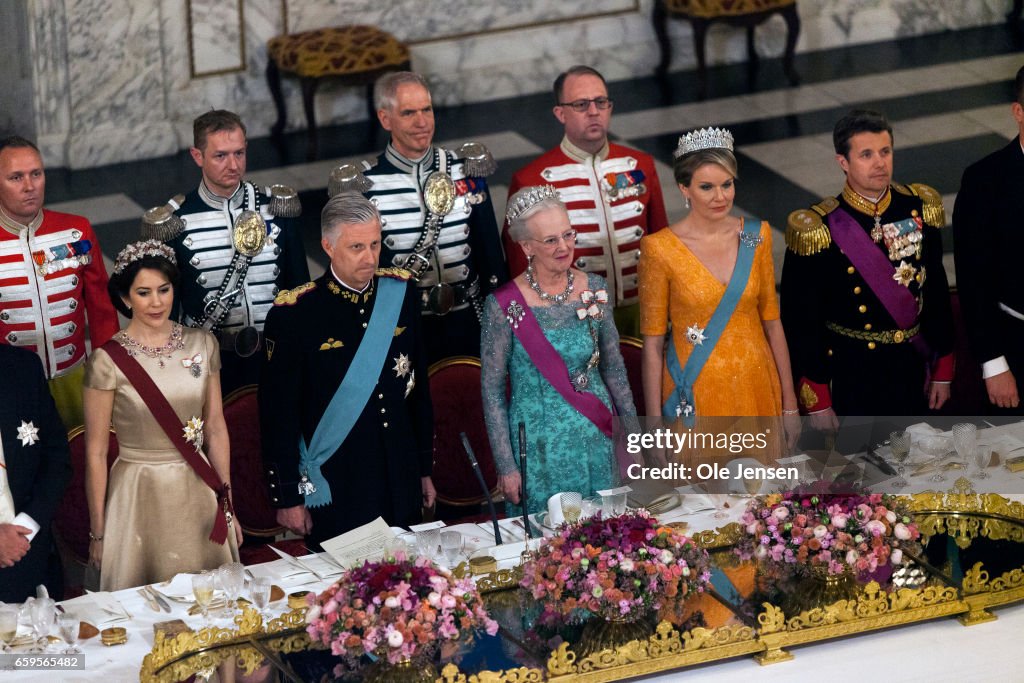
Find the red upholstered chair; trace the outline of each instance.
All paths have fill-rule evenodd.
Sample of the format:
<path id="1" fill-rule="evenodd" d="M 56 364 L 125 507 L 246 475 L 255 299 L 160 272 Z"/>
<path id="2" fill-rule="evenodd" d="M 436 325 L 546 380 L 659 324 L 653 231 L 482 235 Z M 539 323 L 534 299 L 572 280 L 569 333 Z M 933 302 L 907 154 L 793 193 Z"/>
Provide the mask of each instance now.
<path id="1" fill-rule="evenodd" d="M 460 433 L 465 432 L 480 466 L 486 484 L 494 497 L 498 494 L 497 475 L 484 422 L 480 378 L 480 360 L 474 357 L 458 356 L 436 362 L 429 368 L 430 388 L 434 412 L 435 434 L 435 463 L 433 477 L 438 499 L 438 518 L 448 521 L 480 513 L 486 500 L 463 446 Z"/>
<path id="2" fill-rule="evenodd" d="M 236 517 L 247 539 L 240 551 L 243 564 L 254 564 L 277 559 L 277 555 L 258 541 L 272 542 L 276 536 L 285 532 L 284 528 L 277 524 L 275 509 L 271 506 L 263 471 L 261 452 L 261 436 L 256 385 L 248 385 L 231 392 L 224 400 L 224 414 L 230 438 L 232 498 Z M 303 539 L 292 539 L 276 543 L 281 549 L 292 554 L 306 555 Z"/>
<path id="3" fill-rule="evenodd" d="M 54 534 L 63 566 L 65 599 L 83 594 L 84 574 L 88 559 L 90 522 L 85 487 L 85 471 L 86 455 L 84 426 L 78 426 L 69 432 L 68 437 L 72 468 L 72 477 L 54 516 L 53 525 Z M 108 459 L 108 470 L 118 456 L 118 445 L 114 431 L 110 429 Z"/>
<path id="4" fill-rule="evenodd" d="M 646 415 L 642 379 L 642 358 L 643 340 L 623 334 L 620 338 L 620 349 L 627 372 L 627 376 L 633 396 L 638 416 Z"/>

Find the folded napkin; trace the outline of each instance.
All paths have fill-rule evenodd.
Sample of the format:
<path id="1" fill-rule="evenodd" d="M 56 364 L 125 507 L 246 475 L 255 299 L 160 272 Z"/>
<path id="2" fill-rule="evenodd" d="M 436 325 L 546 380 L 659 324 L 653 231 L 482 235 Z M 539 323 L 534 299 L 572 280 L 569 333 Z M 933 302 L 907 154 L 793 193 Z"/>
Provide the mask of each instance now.
<path id="1" fill-rule="evenodd" d="M 71 613 L 81 621 L 89 622 L 101 628 L 112 624 L 131 620 L 132 616 L 117 599 L 110 592 L 93 592 L 79 597 L 64 601 L 60 603 L 67 613 Z"/>

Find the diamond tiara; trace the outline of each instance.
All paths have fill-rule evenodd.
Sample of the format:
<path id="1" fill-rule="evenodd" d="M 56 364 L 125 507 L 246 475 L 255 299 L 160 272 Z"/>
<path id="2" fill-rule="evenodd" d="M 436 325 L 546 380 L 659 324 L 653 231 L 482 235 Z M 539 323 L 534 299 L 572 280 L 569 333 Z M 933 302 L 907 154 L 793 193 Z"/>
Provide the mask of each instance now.
<path id="1" fill-rule="evenodd" d="M 687 133 L 679 138 L 678 145 L 672 158 L 678 158 L 684 155 L 695 151 L 712 148 L 723 148 L 733 152 L 734 139 L 731 132 L 723 128 L 712 128 L 708 127 Z"/>
<path id="2" fill-rule="evenodd" d="M 116 257 L 113 269 L 113 274 L 119 274 L 130 264 L 145 257 L 164 257 L 176 266 L 176 258 L 173 249 L 157 240 L 146 240 L 131 243 L 122 249 Z"/>
<path id="3" fill-rule="evenodd" d="M 524 188 L 516 192 L 509 202 L 506 213 L 506 220 L 509 225 L 531 208 L 543 201 L 549 199 L 561 200 L 554 186 L 550 185 L 535 186 Z"/>

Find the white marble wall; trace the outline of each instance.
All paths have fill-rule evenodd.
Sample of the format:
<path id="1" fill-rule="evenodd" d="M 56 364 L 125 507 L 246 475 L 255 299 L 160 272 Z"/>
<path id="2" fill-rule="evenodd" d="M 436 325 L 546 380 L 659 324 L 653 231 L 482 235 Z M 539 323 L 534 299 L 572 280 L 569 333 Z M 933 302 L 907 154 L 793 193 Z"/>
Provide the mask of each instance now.
<path id="1" fill-rule="evenodd" d="M 651 73 L 658 59 L 650 17 L 654 0 L 493 0 L 482 2 L 454 0 L 244 0 L 245 68 L 239 72 L 193 78 L 189 67 L 186 3 L 181 0 L 29 0 L 34 76 L 35 127 L 48 165 L 80 168 L 169 154 L 190 144 L 192 119 L 207 108 L 232 108 L 245 119 L 252 137 L 265 135 L 276 116 L 265 81 L 266 41 L 287 26 L 291 31 L 348 23 L 373 23 L 411 43 L 414 68 L 431 80 L 437 104 L 457 104 L 547 91 L 556 74 L 573 63 L 590 63 L 613 81 Z M 798 50 L 802 52 L 1001 22 L 1011 0 L 974 0 L 968 3 L 925 0 L 802 0 L 799 5 L 803 25 Z M 365 116 L 364 90 L 325 84 L 317 94 L 317 117 L 320 124 L 357 120 Z M 745 60 L 744 32 L 717 25 L 709 33 L 708 57 L 711 64 Z M 689 23 L 670 22 L 674 69 L 692 69 L 694 61 Z M 763 55 L 779 55 L 783 48 L 785 24 L 776 16 L 757 31 L 758 48 Z M 296 81 L 284 78 L 290 129 L 306 126 Z M 205 26 L 199 35 L 218 35 L 221 29 Z M 527 22 L 540 25 L 516 28 Z"/>

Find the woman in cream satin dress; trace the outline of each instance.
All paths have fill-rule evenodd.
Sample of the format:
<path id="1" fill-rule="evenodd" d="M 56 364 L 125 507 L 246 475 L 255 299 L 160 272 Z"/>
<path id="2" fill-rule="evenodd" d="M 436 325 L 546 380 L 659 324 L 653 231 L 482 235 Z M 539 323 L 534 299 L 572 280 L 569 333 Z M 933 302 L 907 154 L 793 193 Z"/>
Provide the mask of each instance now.
<path id="1" fill-rule="evenodd" d="M 84 385 L 86 428 L 86 486 L 90 519 L 90 564 L 101 569 L 101 590 L 115 590 L 165 580 L 180 572 L 213 568 L 237 559 L 241 533 L 238 523 L 229 524 L 226 543 L 214 543 L 209 537 L 218 508 L 216 493 L 197 475 L 165 433 L 133 385 L 103 348 L 94 350 L 87 364 Z M 131 319 L 128 325 L 112 339 L 140 364 L 170 403 L 183 426 L 195 417 L 203 420 L 201 450 L 222 482 L 230 482 L 228 436 L 222 409 L 219 375 L 220 358 L 217 340 L 208 332 L 182 326 L 169 320 L 177 274 L 173 252 L 157 241 L 130 244 L 118 255 L 108 289 L 115 306 Z M 112 424 L 117 436 L 120 454 L 107 475 L 108 427 Z"/>

